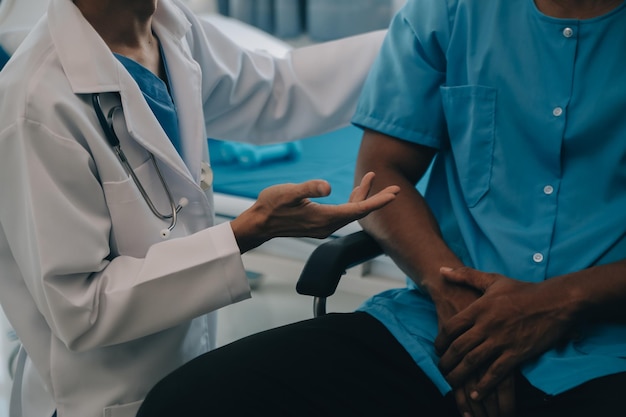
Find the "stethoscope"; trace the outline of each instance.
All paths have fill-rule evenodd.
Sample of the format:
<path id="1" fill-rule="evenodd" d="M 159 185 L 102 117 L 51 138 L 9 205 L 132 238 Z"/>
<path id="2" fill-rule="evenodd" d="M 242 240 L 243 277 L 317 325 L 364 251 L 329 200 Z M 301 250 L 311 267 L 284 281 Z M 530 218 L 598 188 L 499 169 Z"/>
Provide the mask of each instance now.
<path id="1" fill-rule="evenodd" d="M 158 218 L 165 221 L 169 219 L 170 223 L 167 228 L 161 230 L 160 234 L 163 239 L 168 238 L 175 227 L 177 223 L 177 215 L 180 210 L 188 204 L 187 198 L 181 198 L 178 204 L 175 203 L 169 188 L 160 170 L 153 154 L 148 152 L 151 161 L 168 198 L 170 206 L 171 214 L 163 214 L 157 209 L 145 190 L 126 157 L 121 147 L 120 142 L 113 128 L 113 118 L 116 112 L 122 112 L 122 104 L 112 107 L 107 116 L 105 116 L 101 105 L 99 92 L 92 95 L 92 103 L 101 126 L 105 134 L 107 140 L 128 174 L 132 179 L 152 213 Z"/>

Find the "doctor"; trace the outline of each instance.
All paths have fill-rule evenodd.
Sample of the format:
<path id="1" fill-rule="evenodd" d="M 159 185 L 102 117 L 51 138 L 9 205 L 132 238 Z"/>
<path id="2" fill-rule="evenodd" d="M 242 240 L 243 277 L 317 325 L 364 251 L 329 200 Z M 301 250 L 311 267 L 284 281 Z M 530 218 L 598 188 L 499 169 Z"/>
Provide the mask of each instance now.
<path id="1" fill-rule="evenodd" d="M 379 33 L 295 51 L 284 59 L 243 51 L 208 23 L 204 27 L 178 0 L 51 0 L 48 12 L 21 45 L 0 76 L 0 302 L 28 354 L 23 382 L 16 387 L 26 416 L 63 417 L 134 416 L 145 394 L 163 376 L 214 346 L 215 310 L 251 296 L 240 254 L 276 236 L 327 236 L 332 231 L 392 201 L 399 189 L 394 186 L 366 199 L 374 174 L 367 174 L 345 205 L 333 206 L 311 203 L 307 198 L 327 195 L 331 191 L 325 181 L 278 185 L 263 191 L 255 205 L 231 222 L 214 225 L 207 137 L 267 143 L 314 135 L 349 122 L 362 82 L 383 36 Z M 42 380 L 48 404 L 36 407 L 44 397 L 28 387 L 33 379 Z"/>

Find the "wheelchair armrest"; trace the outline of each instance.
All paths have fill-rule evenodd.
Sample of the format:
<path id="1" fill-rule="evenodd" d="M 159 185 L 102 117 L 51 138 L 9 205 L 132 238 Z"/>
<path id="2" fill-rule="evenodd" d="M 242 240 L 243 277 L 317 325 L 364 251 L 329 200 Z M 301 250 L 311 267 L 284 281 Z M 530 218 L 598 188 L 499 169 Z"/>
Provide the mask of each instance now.
<path id="1" fill-rule="evenodd" d="M 322 298 L 331 296 L 335 291 L 342 275 L 351 267 L 361 264 L 382 254 L 382 249 L 372 237 L 364 231 L 360 231 L 331 240 L 322 244 L 315 249 L 308 259 L 300 275 L 296 288 L 298 293 Z"/>

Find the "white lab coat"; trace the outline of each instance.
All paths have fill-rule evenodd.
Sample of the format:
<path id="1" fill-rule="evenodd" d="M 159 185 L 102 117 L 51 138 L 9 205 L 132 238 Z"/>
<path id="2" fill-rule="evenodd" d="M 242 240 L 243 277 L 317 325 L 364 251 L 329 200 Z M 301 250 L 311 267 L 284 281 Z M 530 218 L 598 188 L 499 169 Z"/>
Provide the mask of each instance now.
<path id="1" fill-rule="evenodd" d="M 308 136 L 345 125 L 352 114 L 362 82 L 384 36 L 382 32 L 295 51 L 283 59 L 241 50 L 205 21 L 204 27 L 176 0 L 160 0 L 153 27 L 162 44 L 171 76 L 173 97 L 177 107 L 183 148 L 181 159 L 147 105 L 135 83 L 70 0 L 51 0 L 47 14 L 35 27 L 0 76 L 0 302 L 29 355 L 26 380 L 41 378 L 52 402 L 45 412 L 34 410 L 43 398 L 24 386 L 25 416 L 48 417 L 55 406 L 59 417 L 133 416 L 148 390 L 167 373 L 214 346 L 215 310 L 251 296 L 238 248 L 229 223 L 213 226 L 212 190 L 203 191 L 199 185 L 202 161 L 208 161 L 207 137 L 266 143 Z M 147 159 L 147 151 L 153 152 L 176 199 L 186 197 L 190 202 L 180 213 L 178 225 L 169 240 L 162 240 L 158 232 L 168 224 L 154 217 L 106 141 L 90 101 L 93 92 L 120 92 L 128 133 L 119 138 L 136 172 L 160 211 L 169 211 L 163 189 Z M 114 95 L 103 95 L 105 103 Z"/>

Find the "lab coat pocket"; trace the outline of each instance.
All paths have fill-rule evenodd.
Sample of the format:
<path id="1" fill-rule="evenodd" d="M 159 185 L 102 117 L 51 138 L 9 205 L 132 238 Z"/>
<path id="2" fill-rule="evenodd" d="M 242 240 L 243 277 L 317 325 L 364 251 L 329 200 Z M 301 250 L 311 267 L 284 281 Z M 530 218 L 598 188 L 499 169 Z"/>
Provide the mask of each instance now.
<path id="1" fill-rule="evenodd" d="M 457 170 L 459 182 L 466 202 L 469 207 L 475 207 L 489 189 L 490 185 L 495 135 L 495 113 L 497 92 L 495 88 L 475 85 L 466 85 L 468 86 L 440 87 L 449 134 L 451 148 Z"/>
<path id="2" fill-rule="evenodd" d="M 135 417 L 143 401 L 138 401 L 126 404 L 118 405 L 104 408 L 103 413 L 103 417 Z"/>
<path id="3" fill-rule="evenodd" d="M 151 245 L 162 240 L 160 231 L 169 224 L 159 219 L 152 213 L 134 181 L 129 177 L 122 181 L 108 182 L 102 183 L 112 224 L 111 238 L 110 239 L 114 255 L 125 255 L 143 258 Z M 152 173 L 151 163 L 149 161 L 134 169 L 135 173 L 150 198 L 157 208 L 165 213 L 169 213 L 169 202 L 159 181 Z"/>

